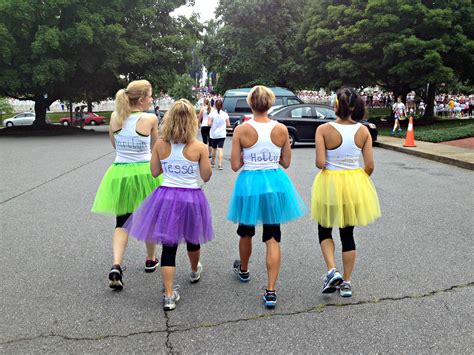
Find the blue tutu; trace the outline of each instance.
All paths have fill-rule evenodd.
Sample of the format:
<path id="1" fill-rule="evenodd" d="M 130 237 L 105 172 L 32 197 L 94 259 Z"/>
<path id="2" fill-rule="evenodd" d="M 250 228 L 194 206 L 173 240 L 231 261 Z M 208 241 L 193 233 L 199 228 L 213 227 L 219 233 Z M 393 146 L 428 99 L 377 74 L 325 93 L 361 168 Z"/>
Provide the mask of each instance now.
<path id="1" fill-rule="evenodd" d="M 301 197 L 284 171 L 280 169 L 273 169 L 271 170 L 243 170 L 239 175 L 236 181 L 228 209 L 227 219 L 235 223 L 253 226 L 259 224 L 282 224 L 300 218 L 308 211 Z"/>

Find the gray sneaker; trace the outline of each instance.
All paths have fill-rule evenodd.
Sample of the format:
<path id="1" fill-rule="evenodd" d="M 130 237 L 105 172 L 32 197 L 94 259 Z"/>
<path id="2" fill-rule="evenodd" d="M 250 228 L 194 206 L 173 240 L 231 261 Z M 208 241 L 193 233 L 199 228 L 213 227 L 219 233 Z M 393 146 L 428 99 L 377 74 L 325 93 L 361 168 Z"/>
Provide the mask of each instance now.
<path id="1" fill-rule="evenodd" d="M 201 276 L 202 269 L 202 265 L 199 261 L 198 263 L 197 270 L 196 272 L 191 271 L 190 278 L 190 282 L 192 283 L 196 283 L 200 280 Z"/>
<path id="2" fill-rule="evenodd" d="M 175 309 L 176 307 L 176 303 L 180 300 L 180 296 L 177 290 L 179 289 L 179 285 L 176 285 L 173 289 L 173 295 L 170 297 L 168 297 L 164 295 L 164 310 L 166 311 L 170 311 Z"/>
<path id="3" fill-rule="evenodd" d="M 351 284 L 350 282 L 346 282 L 344 281 L 339 287 L 339 292 L 341 297 L 352 297 L 352 289 Z"/>

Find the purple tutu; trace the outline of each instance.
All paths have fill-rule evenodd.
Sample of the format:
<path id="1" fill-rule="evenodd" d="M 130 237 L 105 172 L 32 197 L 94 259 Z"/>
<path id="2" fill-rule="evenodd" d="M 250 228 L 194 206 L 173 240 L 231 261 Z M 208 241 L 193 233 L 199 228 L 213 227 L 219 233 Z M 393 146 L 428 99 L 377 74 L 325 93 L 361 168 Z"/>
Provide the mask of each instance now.
<path id="1" fill-rule="evenodd" d="M 180 188 L 161 186 L 149 195 L 127 221 L 123 227 L 130 235 L 139 240 L 169 246 L 173 246 L 183 242 L 194 244 L 202 244 L 211 240 L 214 235 L 211 218 L 211 214 L 208 202 L 202 190 L 198 189 Z"/>

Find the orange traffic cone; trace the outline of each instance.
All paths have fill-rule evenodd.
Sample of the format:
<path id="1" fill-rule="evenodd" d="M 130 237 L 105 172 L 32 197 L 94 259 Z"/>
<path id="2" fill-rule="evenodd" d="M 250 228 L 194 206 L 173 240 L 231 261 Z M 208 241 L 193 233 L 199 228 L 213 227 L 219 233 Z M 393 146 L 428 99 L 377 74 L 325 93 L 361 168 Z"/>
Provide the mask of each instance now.
<path id="1" fill-rule="evenodd" d="M 411 115 L 409 118 L 409 122 L 407 130 L 406 139 L 405 144 L 402 146 L 407 147 L 416 147 L 414 140 L 414 135 L 413 118 Z"/>

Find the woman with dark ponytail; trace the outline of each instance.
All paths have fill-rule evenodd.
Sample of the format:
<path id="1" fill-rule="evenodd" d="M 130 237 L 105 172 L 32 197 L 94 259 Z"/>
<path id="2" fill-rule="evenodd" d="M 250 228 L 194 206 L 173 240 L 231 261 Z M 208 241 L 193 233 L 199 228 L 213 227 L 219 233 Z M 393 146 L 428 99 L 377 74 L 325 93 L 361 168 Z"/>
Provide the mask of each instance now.
<path id="1" fill-rule="evenodd" d="M 109 287 L 120 291 L 123 287 L 122 270 L 121 266 L 128 241 L 128 234 L 123 228 L 127 219 L 150 193 L 162 183 L 161 175 L 154 179 L 150 170 L 151 148 L 158 137 L 158 121 L 155 114 L 144 113 L 150 108 L 153 101 L 151 84 L 144 79 L 130 82 L 126 89 L 121 89 L 116 93 L 115 110 L 110 117 L 109 136 L 112 144 L 116 151 L 115 161 L 106 172 L 98 189 L 91 212 L 116 216 L 116 225 L 112 241 L 113 247 L 113 265 L 109 273 Z M 159 263 L 155 255 L 156 243 L 147 243 L 147 255 L 145 265 L 145 272 L 153 272 Z"/>
<path id="2" fill-rule="evenodd" d="M 328 271 L 324 278 L 322 293 L 334 293 L 338 285 L 342 297 L 352 297 L 351 274 L 355 263 L 356 251 L 353 234 L 354 226 L 360 226 L 367 225 L 381 216 L 380 208 L 377 194 L 370 177 L 374 169 L 371 135 L 366 127 L 357 122 L 365 117 L 365 103 L 358 93 L 350 88 L 343 88 L 337 91 L 335 102 L 336 121 L 319 126 L 316 132 L 316 166 L 321 170 L 317 175 L 313 184 L 311 217 L 318 222 L 318 232 L 320 245 Z M 339 228 L 342 246 L 343 276 L 337 271 L 334 253 L 334 243 L 331 235 L 333 226 Z M 361 167 L 360 160 L 361 152 L 364 160 L 364 168 Z"/>

